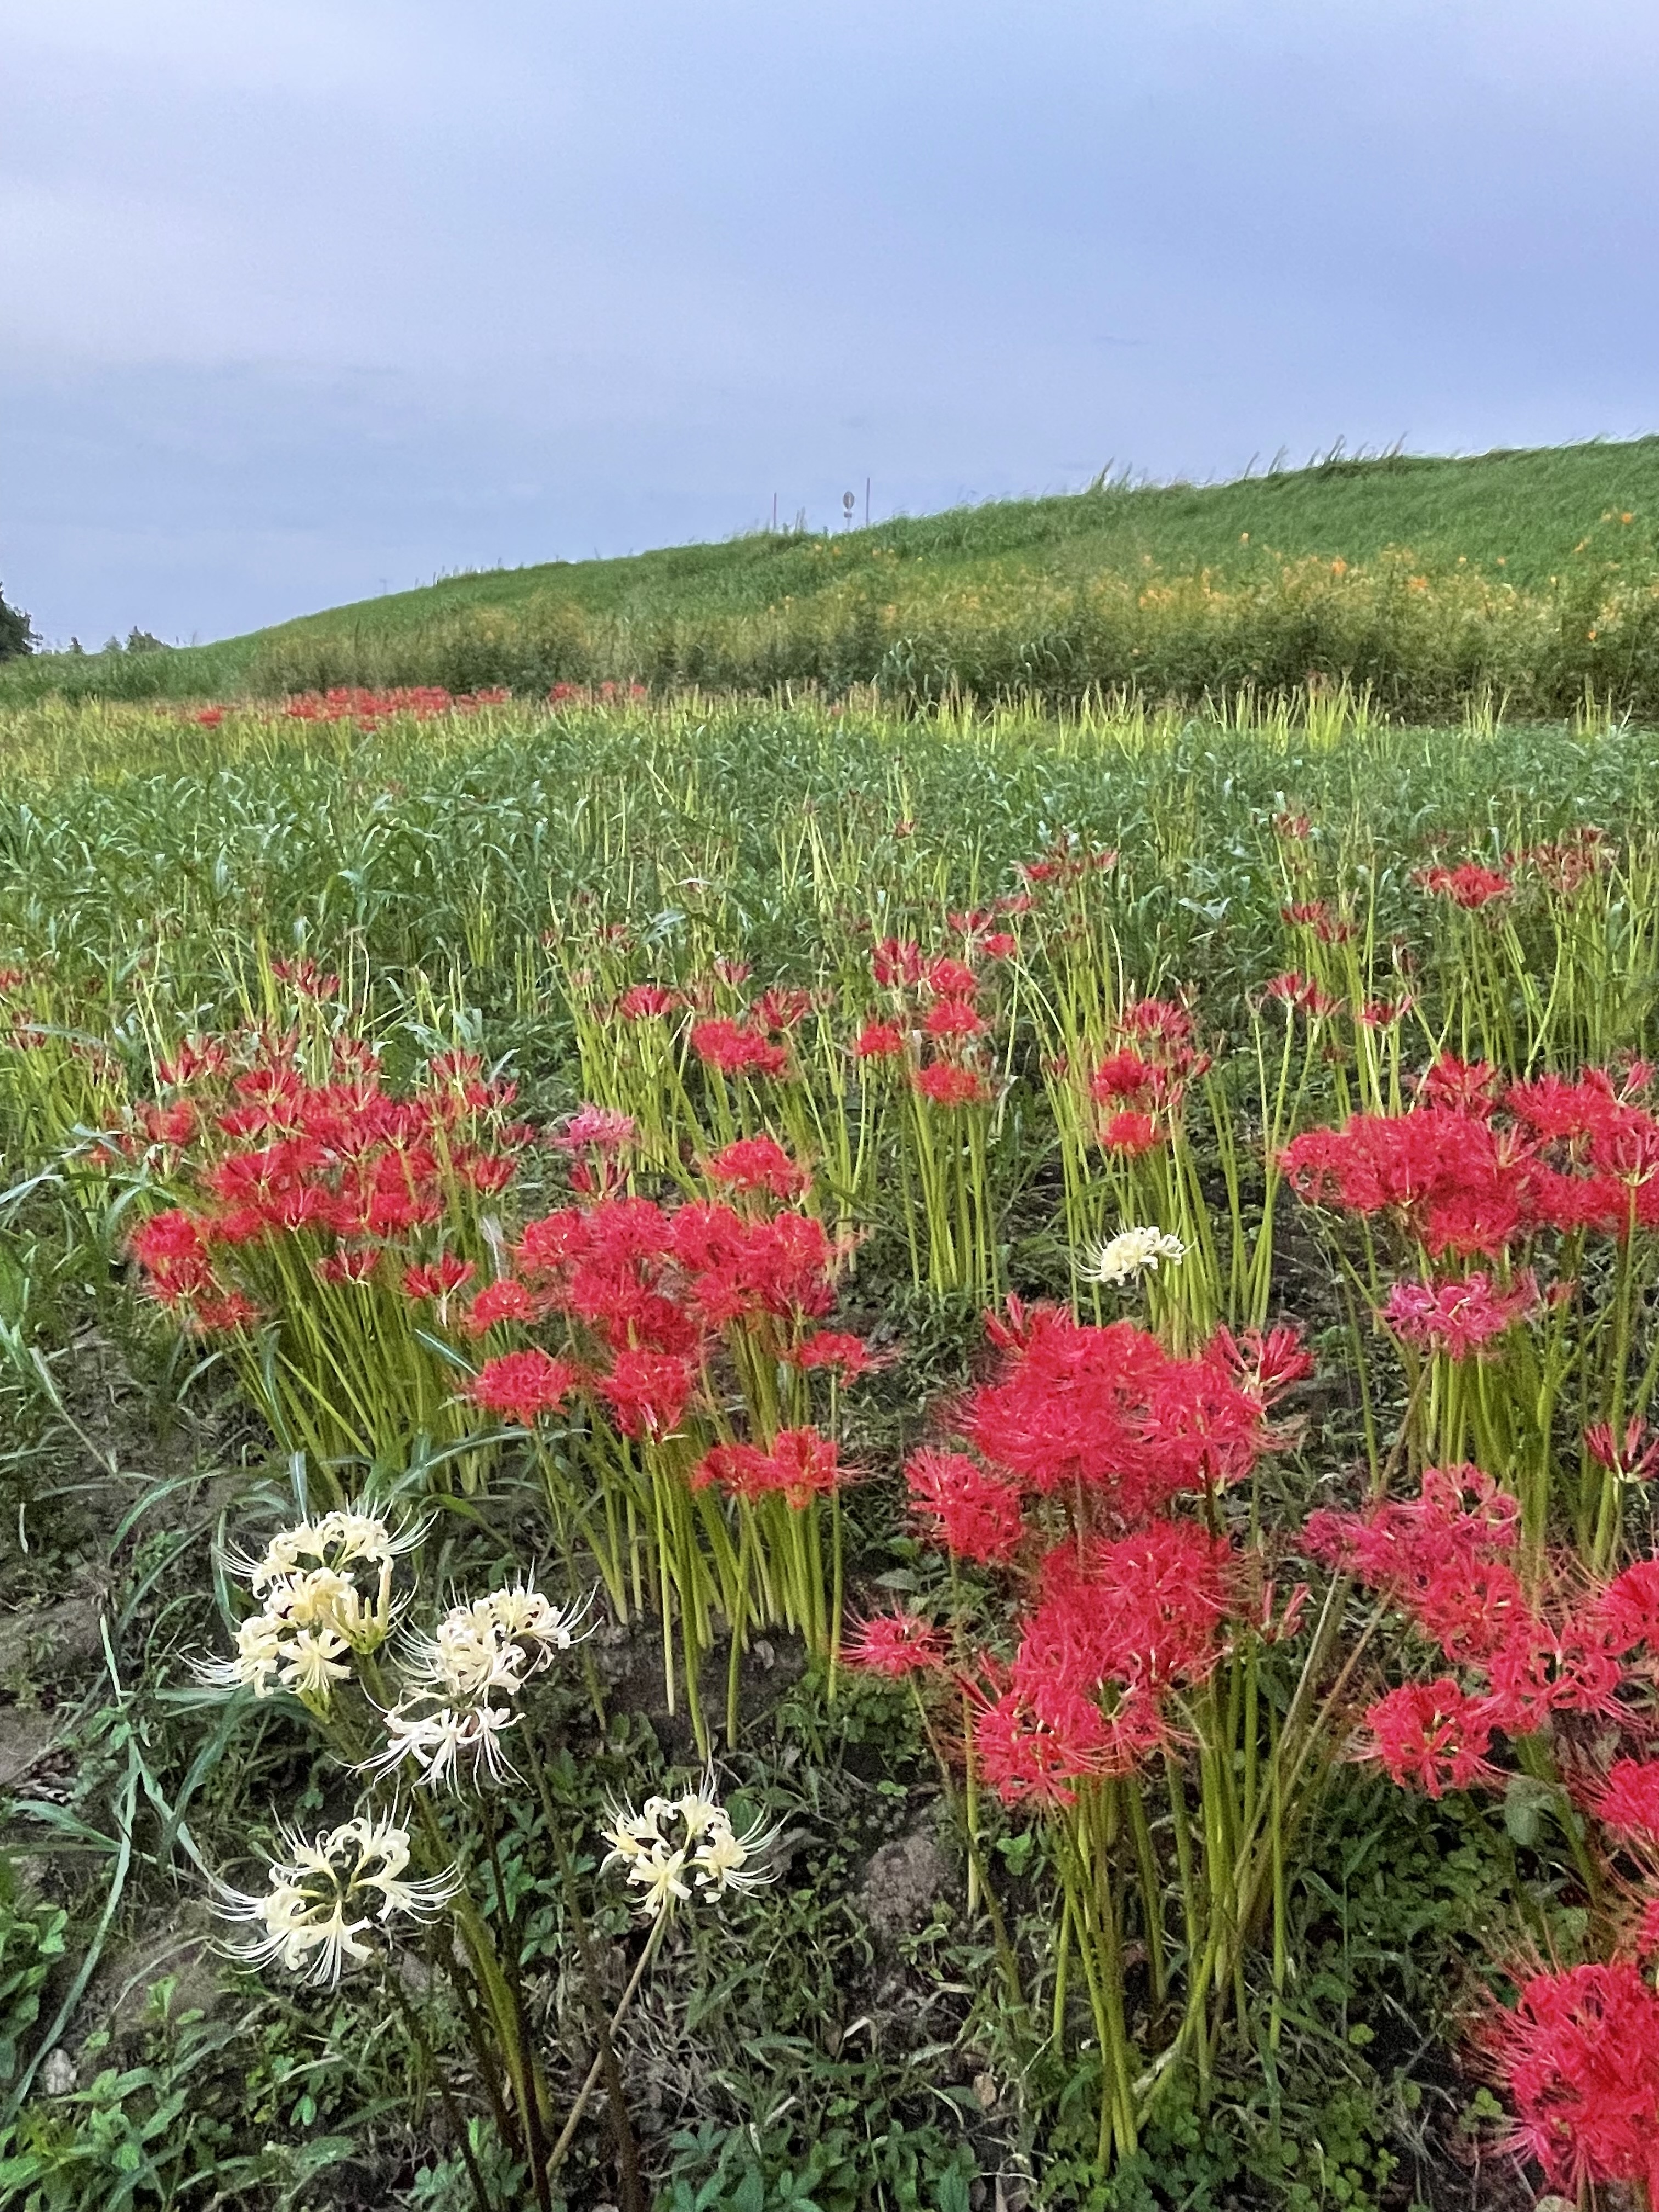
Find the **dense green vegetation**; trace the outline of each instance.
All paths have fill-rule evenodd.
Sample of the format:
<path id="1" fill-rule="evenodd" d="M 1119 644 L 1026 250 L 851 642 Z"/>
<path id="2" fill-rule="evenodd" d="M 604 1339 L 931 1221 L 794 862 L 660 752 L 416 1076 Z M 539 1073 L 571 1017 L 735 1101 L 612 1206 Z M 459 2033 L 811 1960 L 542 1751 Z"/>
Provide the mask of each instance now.
<path id="1" fill-rule="evenodd" d="M 898 700 L 959 692 L 1074 698 L 1088 689 L 1136 687 L 1153 697 L 1298 688 L 1310 675 L 1370 687 L 1381 702 L 1405 714 L 1444 714 L 1485 690 L 1522 712 L 1564 713 L 1585 694 L 1650 712 L 1659 701 L 1652 586 L 1659 567 L 1659 438 L 1453 459 L 1394 455 L 1252 475 L 1225 486 L 1141 485 L 1114 477 L 1074 496 L 996 503 L 831 536 L 781 532 L 612 560 L 469 574 L 198 649 L 33 659 L 0 675 L 0 701 L 64 694 L 188 699 L 359 684 L 510 685 L 520 693 L 610 681 L 747 689 L 808 684 L 837 693 L 867 682 Z"/>

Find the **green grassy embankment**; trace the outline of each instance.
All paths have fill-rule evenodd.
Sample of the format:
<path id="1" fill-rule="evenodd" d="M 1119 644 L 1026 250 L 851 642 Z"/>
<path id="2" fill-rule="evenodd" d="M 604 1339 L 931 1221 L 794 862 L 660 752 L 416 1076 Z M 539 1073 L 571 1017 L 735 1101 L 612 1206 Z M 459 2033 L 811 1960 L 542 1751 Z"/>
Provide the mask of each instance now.
<path id="1" fill-rule="evenodd" d="M 869 682 L 890 697 L 929 699 L 952 690 L 1071 699 L 1091 687 L 1133 686 L 1159 696 L 1297 688 L 1310 676 L 1367 684 L 1392 712 L 1429 717 L 1484 692 L 1523 713 L 1559 714 L 1585 694 L 1647 714 L 1659 702 L 1659 437 L 1450 459 L 1401 455 L 1327 462 L 1217 486 L 1104 484 L 1071 496 L 988 504 L 840 535 L 766 534 L 631 556 L 465 575 L 204 647 L 137 655 L 40 656 L 0 671 L 0 706 L 62 691 L 72 696 L 197 699 L 361 684 L 441 683 L 455 690 L 503 683 L 520 691 L 617 680 L 744 690 L 807 683 L 834 691 Z"/>

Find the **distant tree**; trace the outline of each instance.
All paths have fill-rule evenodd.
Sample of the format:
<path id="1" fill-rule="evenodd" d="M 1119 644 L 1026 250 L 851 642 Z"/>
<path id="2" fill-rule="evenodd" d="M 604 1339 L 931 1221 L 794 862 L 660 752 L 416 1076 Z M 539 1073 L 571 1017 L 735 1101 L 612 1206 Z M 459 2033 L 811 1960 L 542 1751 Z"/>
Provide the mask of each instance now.
<path id="1" fill-rule="evenodd" d="M 7 604 L 0 586 L 0 661 L 30 653 L 34 650 L 37 641 L 27 613 Z"/>
<path id="2" fill-rule="evenodd" d="M 125 651 L 130 654 L 168 650 L 166 641 L 136 626 L 131 631 L 125 641 Z"/>

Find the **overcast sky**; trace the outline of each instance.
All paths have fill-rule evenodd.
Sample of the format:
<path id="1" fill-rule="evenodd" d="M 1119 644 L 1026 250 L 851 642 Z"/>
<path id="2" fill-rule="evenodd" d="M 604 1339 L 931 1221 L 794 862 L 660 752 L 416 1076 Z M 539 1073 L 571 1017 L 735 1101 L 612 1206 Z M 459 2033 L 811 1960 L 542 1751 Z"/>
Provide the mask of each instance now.
<path id="1" fill-rule="evenodd" d="M 1203 478 L 1334 441 L 1465 451 L 1659 428 L 1659 6 L 1642 0 L 0 0 L 0 580 L 54 641 L 144 626 L 168 638 L 214 637 L 464 567 L 620 552 L 731 532 L 800 511 L 821 527 L 871 478 L 874 515 L 1082 484 L 1107 463 Z"/>

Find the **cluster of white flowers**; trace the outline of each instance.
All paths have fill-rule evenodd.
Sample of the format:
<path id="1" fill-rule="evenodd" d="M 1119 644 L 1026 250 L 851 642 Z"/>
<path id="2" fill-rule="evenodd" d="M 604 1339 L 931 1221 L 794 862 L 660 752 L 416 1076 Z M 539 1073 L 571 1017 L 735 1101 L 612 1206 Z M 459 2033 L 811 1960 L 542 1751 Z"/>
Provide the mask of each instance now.
<path id="1" fill-rule="evenodd" d="M 714 1796 L 712 1773 L 700 1789 L 672 1799 L 653 1795 L 637 1814 L 623 1808 L 613 1812 L 611 1826 L 602 1832 L 611 1847 L 603 1865 L 623 1864 L 628 1881 L 638 1887 L 640 1909 L 654 1920 L 696 1893 L 710 1897 L 754 1888 L 775 1879 L 778 1869 L 765 1858 L 779 1832 L 757 1826 L 740 1834 Z"/>
<path id="2" fill-rule="evenodd" d="M 392 1584 L 395 1558 L 421 1537 L 418 1528 L 394 1536 L 386 1521 L 347 1509 L 280 1531 L 259 1558 L 232 1553 L 226 1562 L 263 1603 L 237 1630 L 234 1657 L 198 1664 L 198 1677 L 220 1686 L 250 1687 L 261 1698 L 278 1686 L 292 1691 L 313 1711 L 326 1711 L 336 1683 L 350 1676 L 349 1654 L 370 1654 L 386 1640 L 395 1618 Z"/>
<path id="3" fill-rule="evenodd" d="M 1143 1273 L 1155 1273 L 1161 1264 L 1177 1265 L 1185 1258 L 1187 1248 L 1177 1236 L 1152 1227 L 1130 1227 L 1107 1240 L 1095 1252 L 1083 1272 L 1086 1279 L 1116 1286 Z"/>
<path id="4" fill-rule="evenodd" d="M 410 1689 L 385 1716 L 387 1745 L 368 1766 L 385 1771 L 411 1763 L 419 1783 L 429 1787 L 458 1780 L 463 1765 L 474 1776 L 498 1779 L 510 1770 L 499 1739 L 516 1720 L 513 1703 L 527 1682 L 574 1643 L 583 1607 L 560 1611 L 527 1578 L 471 1601 L 453 1604 L 430 1637 L 410 1639 L 404 1654 L 404 1673 Z"/>
<path id="5" fill-rule="evenodd" d="M 247 1923 L 258 1932 L 231 1948 L 236 1955 L 258 1965 L 274 1960 L 319 1984 L 337 1984 L 345 1961 L 362 1962 L 374 1955 L 374 1945 L 364 1937 L 398 1913 L 422 1918 L 438 1911 L 460 1884 L 456 1869 L 427 1879 L 404 1880 L 410 1856 L 408 1831 L 393 1818 L 378 1820 L 361 1815 L 310 1841 L 287 1829 L 283 1832 L 289 1859 L 270 1864 L 269 1888 L 262 1893 L 244 1893 L 218 1884 L 219 1911 L 228 1920 Z"/>

